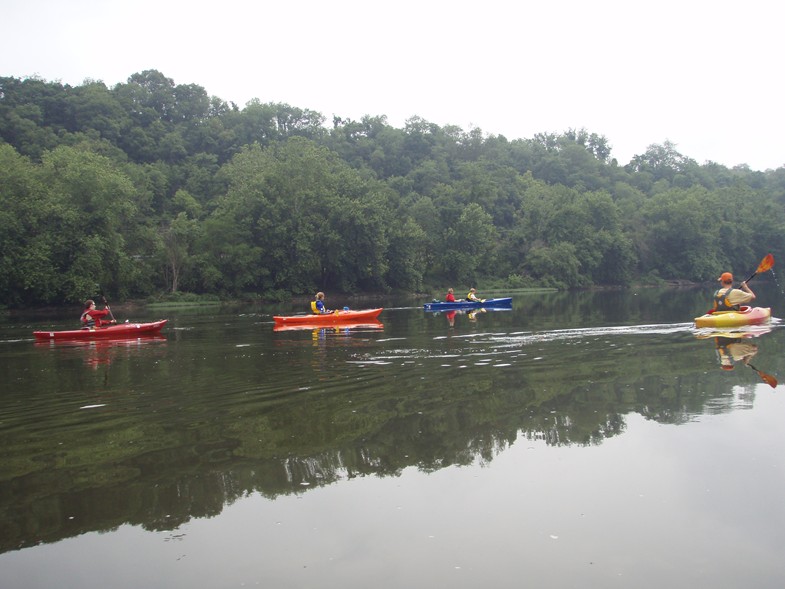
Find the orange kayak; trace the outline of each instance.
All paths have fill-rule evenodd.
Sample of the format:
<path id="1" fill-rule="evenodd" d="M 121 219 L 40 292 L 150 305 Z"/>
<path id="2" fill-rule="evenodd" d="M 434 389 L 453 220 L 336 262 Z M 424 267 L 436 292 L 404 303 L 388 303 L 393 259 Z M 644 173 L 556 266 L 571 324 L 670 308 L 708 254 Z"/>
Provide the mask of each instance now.
<path id="1" fill-rule="evenodd" d="M 364 321 L 376 319 L 384 308 L 376 308 L 378 309 L 356 310 L 337 310 L 332 313 L 320 314 L 312 314 L 289 316 L 274 316 L 275 326 L 286 325 L 327 325 L 347 323 L 359 323 Z"/>

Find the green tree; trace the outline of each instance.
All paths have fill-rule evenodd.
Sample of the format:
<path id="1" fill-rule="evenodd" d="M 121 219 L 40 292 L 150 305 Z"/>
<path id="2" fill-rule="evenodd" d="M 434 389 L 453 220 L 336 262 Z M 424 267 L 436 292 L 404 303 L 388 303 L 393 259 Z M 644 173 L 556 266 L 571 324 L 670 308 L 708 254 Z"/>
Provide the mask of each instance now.
<path id="1" fill-rule="evenodd" d="M 445 229 L 444 241 L 445 248 L 443 262 L 446 274 L 459 282 L 476 282 L 481 270 L 494 263 L 497 234 L 492 222 L 491 216 L 477 203 L 471 203 L 463 209 L 456 224 Z"/>
<path id="2" fill-rule="evenodd" d="M 60 296 L 69 301 L 81 300 L 94 290 L 96 284 L 110 288 L 116 295 L 125 296 L 131 291 L 136 274 L 132 248 L 128 248 L 125 235 L 135 218 L 135 188 L 128 178 L 111 160 L 93 153 L 69 147 L 60 147 L 43 155 L 40 179 L 48 187 L 49 201 L 56 206 L 54 222 L 58 230 L 50 232 L 51 264 L 58 270 L 53 274 L 58 277 Z"/>
<path id="3" fill-rule="evenodd" d="M 67 103 L 71 118 L 72 132 L 90 133 L 90 131 L 96 131 L 97 135 L 113 144 L 118 142 L 123 131 L 131 126 L 130 118 L 120 103 L 103 82 L 91 81 L 86 81 L 83 85 L 73 89 L 67 99 Z"/>
<path id="4" fill-rule="evenodd" d="M 185 267 L 193 257 L 190 250 L 199 227 L 196 221 L 188 218 L 186 212 L 180 212 L 168 225 L 162 228 L 161 234 L 165 256 L 164 273 L 165 280 L 172 293 L 178 292 L 182 274 Z"/>
<path id="5" fill-rule="evenodd" d="M 731 247 L 722 247 L 723 238 L 719 228 L 726 203 L 721 202 L 704 188 L 693 188 L 687 191 L 675 189 L 660 194 L 658 198 L 649 200 L 640 213 L 645 228 L 638 246 L 644 267 L 655 270 L 664 278 L 685 278 L 700 281 L 715 279 L 717 268 L 730 266 L 729 254 Z"/>
<path id="6" fill-rule="evenodd" d="M 317 288 L 353 289 L 359 284 L 379 286 L 386 272 L 385 252 L 387 248 L 385 199 L 374 193 L 370 184 L 327 150 L 304 138 L 295 137 L 266 149 L 257 144 L 247 148 L 221 170 L 229 185 L 227 195 L 221 199 L 210 223 L 225 227 L 231 224 L 236 228 L 227 234 L 228 238 L 237 239 L 253 249 L 241 252 L 245 258 L 254 255 L 255 278 L 243 280 L 244 286 L 262 291 L 283 289 L 299 293 L 311 292 Z M 213 249 L 227 246 L 227 238 L 211 233 L 216 239 Z M 223 272 L 225 267 L 214 258 L 214 266 Z"/>
<path id="7" fill-rule="evenodd" d="M 524 265 L 525 273 L 540 281 L 543 286 L 561 288 L 573 288 L 584 285 L 580 275 L 580 263 L 576 254 L 576 246 L 566 242 L 558 242 L 548 246 L 538 245 L 531 248 L 528 253 Z"/>
<path id="8" fill-rule="evenodd" d="M 56 229 L 57 221 L 64 213 L 57 204 L 50 199 L 46 187 L 41 181 L 36 166 L 27 158 L 18 154 L 10 145 L 0 144 L 0 247 L 2 251 L 0 258 L 0 299 L 4 304 L 15 306 L 46 303 L 58 300 L 58 272 L 52 261 L 52 234 Z"/>

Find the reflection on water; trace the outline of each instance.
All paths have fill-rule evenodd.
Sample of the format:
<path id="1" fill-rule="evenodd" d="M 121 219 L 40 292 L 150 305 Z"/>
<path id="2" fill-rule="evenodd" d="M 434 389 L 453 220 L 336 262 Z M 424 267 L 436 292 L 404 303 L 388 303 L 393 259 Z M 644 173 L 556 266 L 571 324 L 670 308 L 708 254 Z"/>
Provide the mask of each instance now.
<path id="1" fill-rule="evenodd" d="M 455 327 L 456 318 L 465 317 L 468 322 L 476 322 L 484 313 L 511 312 L 512 308 L 503 308 L 505 307 L 495 308 L 489 308 L 465 309 L 455 309 L 443 311 L 438 311 L 426 310 L 425 312 L 434 316 L 445 316 L 447 323 L 450 327 Z"/>
<path id="2" fill-rule="evenodd" d="M 129 351 L 148 345 L 162 344 L 167 341 L 167 337 L 157 334 L 134 337 L 96 339 L 92 340 L 38 341 L 34 342 L 35 348 L 50 349 L 58 348 L 63 349 L 74 348 L 85 364 L 90 367 L 96 369 L 103 365 L 109 365 L 117 355 L 127 355 Z"/>
<path id="3" fill-rule="evenodd" d="M 747 366 L 756 372 L 763 382 L 774 388 L 779 384 L 777 378 L 755 367 L 751 362 L 759 350 L 758 343 L 752 339 L 771 332 L 774 327 L 773 325 L 759 325 L 740 328 L 731 331 L 725 330 L 697 330 L 696 337 L 700 339 L 711 339 L 714 343 L 717 355 L 718 364 L 722 370 L 729 371 L 734 370 L 737 365 Z"/>
<path id="4" fill-rule="evenodd" d="M 328 325 L 316 323 L 314 324 L 276 324 L 273 328 L 273 332 L 294 331 L 312 331 L 319 334 L 336 333 L 342 333 L 347 334 L 351 331 L 366 330 L 380 330 L 385 327 L 380 321 L 373 319 L 360 322 L 346 322 Z"/>
<path id="5" fill-rule="evenodd" d="M 0 441 L 6 452 L 0 468 L 0 551 L 7 552 L 127 525 L 170 532 L 200 518 L 217 517 L 242 498 L 257 495 L 269 499 L 309 496 L 320 488 L 349 493 L 348 483 L 371 476 L 396 480 L 413 471 L 432 474 L 475 465 L 490 465 L 513 452 L 526 461 L 526 448 L 597 449 L 628 435 L 631 416 L 654 424 L 689 426 L 709 416 L 753 408 L 761 378 L 750 359 L 772 376 L 782 371 L 782 335 L 776 322 L 769 332 L 737 339 L 755 344 L 755 351 L 736 358 L 754 370 L 718 370 L 716 338 L 703 339 L 684 318 L 696 314 L 688 305 L 677 313 L 630 293 L 571 300 L 558 292 L 550 308 L 542 298 L 514 303 L 512 311 L 449 318 L 402 305 L 382 312 L 383 324 L 275 331 L 269 312 L 237 316 L 231 311 L 173 316 L 168 333 L 160 339 L 93 346 L 37 346 L 11 325 L 3 327 Z M 577 474 L 571 486 L 589 483 L 591 473 Z"/>

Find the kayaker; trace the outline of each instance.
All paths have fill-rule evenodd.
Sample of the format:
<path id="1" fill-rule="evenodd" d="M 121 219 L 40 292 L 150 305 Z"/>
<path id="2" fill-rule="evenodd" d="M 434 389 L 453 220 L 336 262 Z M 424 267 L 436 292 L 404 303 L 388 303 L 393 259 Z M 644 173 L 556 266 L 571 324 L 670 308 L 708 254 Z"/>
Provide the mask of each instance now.
<path id="1" fill-rule="evenodd" d="M 466 299 L 469 301 L 478 302 L 484 302 L 484 299 L 480 299 L 477 295 L 476 293 L 476 289 L 472 287 L 467 295 Z"/>
<path id="2" fill-rule="evenodd" d="M 103 310 L 97 310 L 95 302 L 92 300 L 87 300 L 85 303 L 85 307 L 80 319 L 83 329 L 95 329 L 93 328 L 116 323 L 116 319 L 107 320 L 103 320 L 102 317 L 111 316 L 111 310 L 107 304 Z"/>
<path id="3" fill-rule="evenodd" d="M 448 302 L 455 302 L 454 292 L 453 288 L 449 288 L 445 297 L 445 301 Z"/>
<path id="4" fill-rule="evenodd" d="M 323 292 L 317 292 L 315 296 L 315 300 L 311 302 L 311 308 L 313 313 L 318 314 L 328 314 L 333 312 L 326 309 L 324 302 L 324 298 L 325 296 Z"/>
<path id="5" fill-rule="evenodd" d="M 729 272 L 724 272 L 718 280 L 723 285 L 714 293 L 714 311 L 722 311 L 739 310 L 740 306 L 750 302 L 757 297 L 749 287 L 746 282 L 742 282 L 739 289 L 733 289 L 733 275 Z"/>

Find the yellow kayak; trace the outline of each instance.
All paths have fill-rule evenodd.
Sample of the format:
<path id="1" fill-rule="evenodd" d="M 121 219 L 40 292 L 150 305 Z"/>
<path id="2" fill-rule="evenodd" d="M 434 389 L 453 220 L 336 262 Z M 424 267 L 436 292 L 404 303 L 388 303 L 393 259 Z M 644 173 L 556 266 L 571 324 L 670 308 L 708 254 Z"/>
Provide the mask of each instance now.
<path id="1" fill-rule="evenodd" d="M 739 311 L 723 311 L 708 313 L 700 317 L 694 319 L 695 326 L 699 328 L 720 328 L 733 327 L 747 325 L 757 325 L 769 322 L 771 315 L 771 308 L 742 306 Z"/>

